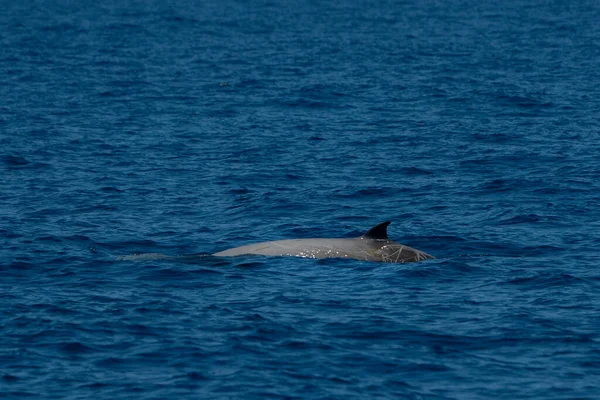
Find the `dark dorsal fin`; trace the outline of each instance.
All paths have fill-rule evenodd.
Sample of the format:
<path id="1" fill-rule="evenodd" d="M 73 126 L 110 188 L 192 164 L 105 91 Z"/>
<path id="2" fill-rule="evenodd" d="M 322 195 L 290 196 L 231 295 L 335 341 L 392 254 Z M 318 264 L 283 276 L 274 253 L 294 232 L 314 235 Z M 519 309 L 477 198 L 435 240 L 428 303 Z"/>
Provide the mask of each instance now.
<path id="1" fill-rule="evenodd" d="M 387 221 L 382 223 L 381 223 L 372 228 L 362 235 L 361 238 L 369 239 L 373 239 L 388 240 L 387 232 L 387 228 L 391 221 Z"/>

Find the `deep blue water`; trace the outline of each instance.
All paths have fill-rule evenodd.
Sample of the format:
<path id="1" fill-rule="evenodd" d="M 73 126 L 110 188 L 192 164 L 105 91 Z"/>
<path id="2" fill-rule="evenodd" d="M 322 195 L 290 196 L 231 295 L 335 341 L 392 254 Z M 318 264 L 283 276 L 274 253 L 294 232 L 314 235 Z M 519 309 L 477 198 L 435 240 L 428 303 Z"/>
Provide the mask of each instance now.
<path id="1" fill-rule="evenodd" d="M 267 399 L 600 399 L 600 3 L 593 1 L 366 1 L 256 1 L 0 1 L 0 398 L 113 399 Z M 437 256 L 436 260 L 406 264 L 380 264 L 353 260 L 251 257 L 174 260 L 118 261 L 118 256 L 153 251 L 171 255 L 214 252 L 252 242 L 290 238 L 355 236 L 389 218 L 391 238 Z"/>

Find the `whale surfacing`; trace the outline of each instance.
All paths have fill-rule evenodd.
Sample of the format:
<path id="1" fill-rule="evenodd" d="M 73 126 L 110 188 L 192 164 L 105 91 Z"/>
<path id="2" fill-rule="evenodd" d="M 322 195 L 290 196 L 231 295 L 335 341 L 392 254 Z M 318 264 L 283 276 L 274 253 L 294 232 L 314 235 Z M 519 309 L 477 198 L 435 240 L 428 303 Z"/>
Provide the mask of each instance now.
<path id="1" fill-rule="evenodd" d="M 222 257 L 246 255 L 281 256 L 291 256 L 320 259 L 327 258 L 344 258 L 368 261 L 395 263 L 415 262 L 435 258 L 429 254 L 395 242 L 388 239 L 387 228 L 391 221 L 387 221 L 375 226 L 359 237 L 355 238 L 326 238 L 294 239 L 265 242 L 247 245 L 215 253 L 214 256 Z"/>

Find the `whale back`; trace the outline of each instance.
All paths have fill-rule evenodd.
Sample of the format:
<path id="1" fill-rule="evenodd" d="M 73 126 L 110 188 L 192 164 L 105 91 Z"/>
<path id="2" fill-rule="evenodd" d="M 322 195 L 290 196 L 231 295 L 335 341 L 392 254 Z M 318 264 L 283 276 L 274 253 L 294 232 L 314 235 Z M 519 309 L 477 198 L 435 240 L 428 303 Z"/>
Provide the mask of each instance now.
<path id="1" fill-rule="evenodd" d="M 395 263 L 412 262 L 435 258 L 428 254 L 412 248 L 389 240 L 387 233 L 387 228 L 391 221 L 386 221 L 375 226 L 357 238 L 325 238 L 293 239 L 265 242 L 247 245 L 215 253 L 214 256 L 260 255 L 269 256 L 292 256 L 321 259 L 326 258 L 348 258 L 360 260 Z"/>

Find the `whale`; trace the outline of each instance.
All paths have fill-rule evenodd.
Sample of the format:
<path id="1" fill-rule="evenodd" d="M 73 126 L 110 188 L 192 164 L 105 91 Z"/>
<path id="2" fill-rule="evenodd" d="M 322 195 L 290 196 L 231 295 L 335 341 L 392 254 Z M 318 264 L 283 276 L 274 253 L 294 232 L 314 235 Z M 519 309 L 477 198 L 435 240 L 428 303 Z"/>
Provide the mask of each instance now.
<path id="1" fill-rule="evenodd" d="M 254 255 L 267 256 L 292 256 L 317 259 L 334 258 L 340 258 L 389 263 L 399 263 L 416 262 L 436 258 L 431 255 L 408 246 L 392 241 L 388 237 L 387 228 L 392 221 L 386 221 L 373 227 L 360 236 L 352 238 L 314 238 L 281 240 L 256 243 L 233 248 L 212 254 L 218 257 L 228 257 Z"/>
<path id="2" fill-rule="evenodd" d="M 125 261 L 164 260 L 189 260 L 207 256 L 224 257 L 251 256 L 291 256 L 316 259 L 337 258 L 390 263 L 401 263 L 416 262 L 436 258 L 431 255 L 403 244 L 388 239 L 387 228 L 392 221 L 386 221 L 373 227 L 360 236 L 351 238 L 322 238 L 290 239 L 255 243 L 229 249 L 212 254 L 208 253 L 174 256 L 170 256 L 159 253 L 141 253 L 116 257 L 120 260 Z"/>

